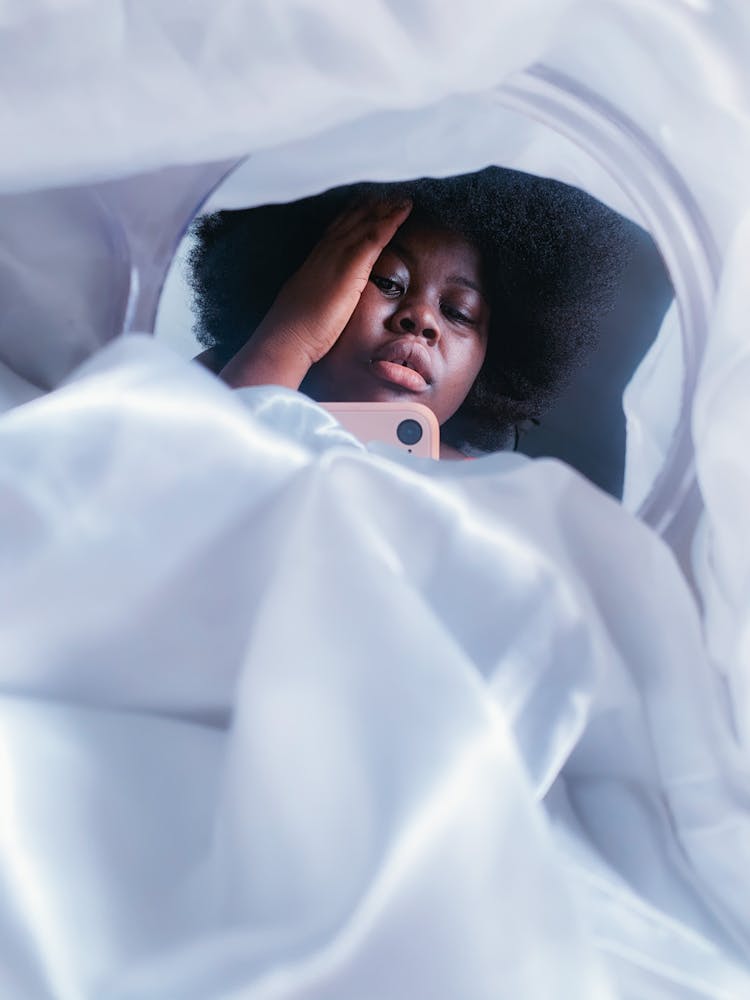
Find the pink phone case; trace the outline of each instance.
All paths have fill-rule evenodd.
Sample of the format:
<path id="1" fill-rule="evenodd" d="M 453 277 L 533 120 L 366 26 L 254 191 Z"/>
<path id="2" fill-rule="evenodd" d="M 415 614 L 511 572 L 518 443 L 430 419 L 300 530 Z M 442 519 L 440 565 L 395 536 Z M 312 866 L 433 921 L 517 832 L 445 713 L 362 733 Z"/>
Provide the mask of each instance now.
<path id="1" fill-rule="evenodd" d="M 398 447 L 405 451 L 422 457 L 439 458 L 440 448 L 440 434 L 438 422 L 432 411 L 420 403 L 368 402 L 325 402 L 320 404 L 335 416 L 342 425 L 361 441 L 366 444 L 372 441 L 384 442 Z"/>

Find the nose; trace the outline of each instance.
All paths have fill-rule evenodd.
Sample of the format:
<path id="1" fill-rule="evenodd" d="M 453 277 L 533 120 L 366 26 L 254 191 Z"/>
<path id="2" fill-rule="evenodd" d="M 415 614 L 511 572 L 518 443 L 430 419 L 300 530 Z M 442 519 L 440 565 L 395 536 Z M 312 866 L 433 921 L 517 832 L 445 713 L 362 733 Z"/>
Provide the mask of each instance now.
<path id="1" fill-rule="evenodd" d="M 394 318 L 396 327 L 402 332 L 421 336 L 431 342 L 438 340 L 440 336 L 439 325 L 430 304 L 423 300 L 413 299 L 403 301 Z"/>

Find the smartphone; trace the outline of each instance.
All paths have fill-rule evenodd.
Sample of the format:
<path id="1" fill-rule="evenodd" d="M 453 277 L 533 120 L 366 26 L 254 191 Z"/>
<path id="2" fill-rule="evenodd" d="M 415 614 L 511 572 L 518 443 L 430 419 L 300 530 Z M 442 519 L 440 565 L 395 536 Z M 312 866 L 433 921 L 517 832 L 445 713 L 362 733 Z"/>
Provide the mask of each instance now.
<path id="1" fill-rule="evenodd" d="M 350 432 L 365 444 L 375 441 L 388 443 L 417 456 L 438 459 L 440 452 L 440 433 L 437 419 L 430 409 L 419 403 L 375 402 L 322 402 L 322 406 L 326 409 Z"/>

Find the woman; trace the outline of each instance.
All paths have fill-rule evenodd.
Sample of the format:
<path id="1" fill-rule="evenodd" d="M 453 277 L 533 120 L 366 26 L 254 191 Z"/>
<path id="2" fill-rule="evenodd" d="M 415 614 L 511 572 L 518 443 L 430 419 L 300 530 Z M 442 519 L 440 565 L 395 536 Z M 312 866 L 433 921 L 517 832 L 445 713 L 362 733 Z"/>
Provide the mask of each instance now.
<path id="1" fill-rule="evenodd" d="M 537 421 L 595 342 L 597 330 L 629 252 L 629 231 L 623 219 L 583 192 L 555 181 L 494 167 L 473 174 L 393 185 L 364 185 L 339 189 L 293 204 L 222 213 L 199 220 L 191 263 L 198 315 L 198 338 L 210 349 L 203 358 L 232 385 L 281 384 L 326 401 L 412 399 L 430 406 L 440 423 L 443 452 L 491 451 L 513 444 L 525 422 Z"/>

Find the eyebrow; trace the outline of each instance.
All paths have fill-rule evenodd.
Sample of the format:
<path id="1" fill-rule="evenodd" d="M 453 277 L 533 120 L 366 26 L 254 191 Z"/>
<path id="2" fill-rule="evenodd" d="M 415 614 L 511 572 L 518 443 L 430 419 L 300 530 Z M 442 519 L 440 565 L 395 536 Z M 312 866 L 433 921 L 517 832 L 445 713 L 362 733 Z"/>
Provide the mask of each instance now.
<path id="1" fill-rule="evenodd" d="M 462 275 L 452 275 L 447 278 L 448 282 L 461 285 L 475 291 L 484 297 L 484 293 L 481 287 L 476 283 Z"/>
<path id="2" fill-rule="evenodd" d="M 457 274 L 447 277 L 447 282 L 461 285 L 476 292 L 487 301 L 487 296 L 480 285 L 463 275 Z M 397 255 L 402 257 L 407 263 L 413 261 L 413 255 L 401 244 L 395 241 L 388 244 L 384 249 L 394 251 Z"/>

